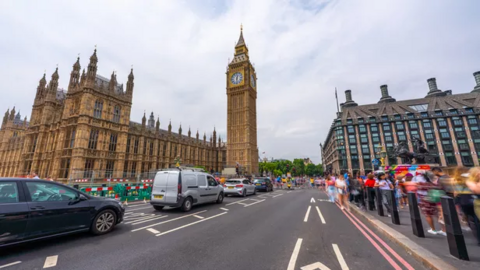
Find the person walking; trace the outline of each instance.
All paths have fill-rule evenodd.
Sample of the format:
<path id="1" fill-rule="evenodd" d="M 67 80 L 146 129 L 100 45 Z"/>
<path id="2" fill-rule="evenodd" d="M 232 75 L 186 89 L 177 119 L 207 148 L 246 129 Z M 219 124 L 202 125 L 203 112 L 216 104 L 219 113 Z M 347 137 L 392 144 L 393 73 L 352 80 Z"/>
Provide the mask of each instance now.
<path id="1" fill-rule="evenodd" d="M 349 210 L 349 208 L 347 200 L 347 184 L 344 175 L 340 175 L 338 179 L 336 180 L 335 184 L 336 190 L 337 188 L 338 200 L 339 202 L 342 210 L 346 208 Z"/>
<path id="2" fill-rule="evenodd" d="M 398 175 L 396 176 L 395 185 L 395 195 L 398 207 L 399 205 L 402 210 L 406 204 L 406 201 L 407 197 L 405 193 L 404 195 L 403 188 L 403 182 L 404 176 L 402 175 Z"/>
<path id="3" fill-rule="evenodd" d="M 328 176 L 324 179 L 326 179 L 326 183 L 328 195 L 329 196 L 330 202 L 335 203 L 336 190 L 335 185 L 335 181 L 333 176 Z"/>
<path id="4" fill-rule="evenodd" d="M 440 195 L 441 187 L 433 183 L 431 179 L 433 176 L 429 177 L 425 174 L 420 177 L 422 181 L 417 181 L 417 195 L 419 202 L 419 206 L 421 211 L 430 227 L 430 228 L 427 232 L 431 234 L 437 235 L 438 234 L 446 236 L 445 228 L 444 224 L 439 224 L 442 228 L 441 231 L 436 231 L 434 223 L 434 219 L 435 215 L 438 219 L 438 207 L 437 205 L 440 201 Z M 416 178 L 420 176 L 418 174 Z"/>
<path id="5" fill-rule="evenodd" d="M 356 205 L 363 210 L 364 208 L 365 210 L 365 203 L 363 193 L 364 195 L 362 179 L 357 175 L 357 178 L 353 178 L 350 183 L 350 193 Z"/>
<path id="6" fill-rule="evenodd" d="M 382 197 L 381 199 L 383 204 L 387 210 L 389 218 L 390 216 L 391 218 L 391 208 L 389 202 L 390 194 L 389 190 L 393 189 L 393 187 L 386 178 L 386 174 L 382 172 L 381 171 L 378 175 L 378 182 L 375 187 L 379 187 L 381 191 L 381 195 Z M 394 199 L 396 198 L 391 198 Z"/>

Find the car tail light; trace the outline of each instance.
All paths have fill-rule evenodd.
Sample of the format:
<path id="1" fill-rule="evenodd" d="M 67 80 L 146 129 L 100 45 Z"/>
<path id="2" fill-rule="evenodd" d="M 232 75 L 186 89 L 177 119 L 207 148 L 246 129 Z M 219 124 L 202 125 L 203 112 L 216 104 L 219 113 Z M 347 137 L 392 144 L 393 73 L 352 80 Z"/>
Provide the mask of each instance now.
<path id="1" fill-rule="evenodd" d="M 225 184 L 222 186 L 227 187 L 227 185 Z"/>
<path id="2" fill-rule="evenodd" d="M 180 184 L 178 184 L 178 194 L 181 194 L 182 189 L 182 185 Z"/>
<path id="3" fill-rule="evenodd" d="M 243 187 L 243 184 L 238 184 L 240 185 L 237 185 L 234 187 L 241 188 Z"/>

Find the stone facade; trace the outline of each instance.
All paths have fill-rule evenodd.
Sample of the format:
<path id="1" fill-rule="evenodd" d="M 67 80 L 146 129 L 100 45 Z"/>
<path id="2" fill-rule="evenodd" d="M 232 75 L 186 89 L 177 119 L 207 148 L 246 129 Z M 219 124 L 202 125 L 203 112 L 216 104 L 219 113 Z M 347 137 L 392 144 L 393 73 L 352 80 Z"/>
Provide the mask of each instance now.
<path id="1" fill-rule="evenodd" d="M 399 142 L 406 141 L 410 151 L 413 151 L 412 138 L 417 137 L 424 141 L 430 152 L 436 155 L 436 164 L 445 167 L 467 166 L 479 166 L 480 138 L 480 96 L 477 91 L 480 87 L 480 72 L 475 72 L 474 77 L 477 84 L 470 93 L 452 94 L 451 90 L 443 91 L 437 88 L 436 78 L 427 79 L 429 90 L 425 98 L 397 101 L 389 95 L 387 85 L 381 85 L 381 98 L 377 104 L 359 105 L 353 101 L 351 90 L 346 90 L 346 102 L 341 104 L 341 109 L 331 126 L 325 142 L 322 146 L 322 157 L 326 170 L 336 173 L 349 172 L 364 174 L 373 169 L 372 159 L 380 159 L 380 151 L 383 146 L 388 154 L 384 165 L 390 165 L 402 163 L 401 159 L 394 156 L 393 149 Z"/>
<path id="2" fill-rule="evenodd" d="M 0 132 L 0 177 L 24 176 L 35 172 L 42 178 L 51 177 L 58 180 L 94 178 L 99 179 L 117 178 L 121 179 L 150 178 L 157 169 L 175 166 L 177 156 L 182 160 L 182 165 L 194 166 L 199 165 L 218 172 L 224 168 L 226 163 L 226 146 L 216 134 L 215 129 L 208 141 L 205 133 L 201 139 L 198 132 L 193 138 L 189 128 L 187 135 L 183 135 L 181 126 L 175 134 L 170 123 L 167 130 L 161 129 L 159 119 L 155 120 L 152 112 L 147 123 L 145 113 L 141 123 L 130 121 L 130 117 L 134 86 L 133 68 L 128 76 L 125 91 L 124 84 L 118 84 L 115 71 L 109 80 L 97 74 L 97 56 L 96 49 L 91 57 L 86 71 L 81 72 L 80 58 L 74 63 L 67 91 L 58 88 L 59 80 L 58 69 L 54 72 L 48 85 L 44 74 L 39 83 L 34 100 L 30 122 L 20 120 L 20 114 L 15 115 L 15 108 L 5 114 Z"/>
<path id="3" fill-rule="evenodd" d="M 259 157 L 257 143 L 257 131 L 256 108 L 257 90 L 255 70 L 249 59 L 248 49 L 243 38 L 243 31 L 241 30 L 240 36 L 235 48 L 234 58 L 229 63 L 226 73 L 227 111 L 227 139 L 228 143 L 227 158 L 227 166 L 233 167 L 238 165 L 241 171 L 247 174 L 257 174 Z"/>

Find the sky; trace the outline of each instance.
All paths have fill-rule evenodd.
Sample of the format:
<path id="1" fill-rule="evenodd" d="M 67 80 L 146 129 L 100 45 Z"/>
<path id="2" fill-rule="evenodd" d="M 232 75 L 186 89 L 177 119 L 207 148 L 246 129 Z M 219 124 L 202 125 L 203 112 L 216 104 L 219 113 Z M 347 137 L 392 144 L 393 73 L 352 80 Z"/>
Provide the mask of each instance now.
<path id="1" fill-rule="evenodd" d="M 428 91 L 427 78 L 436 77 L 439 89 L 462 93 L 470 92 L 476 85 L 472 73 L 480 70 L 480 0 L 368 0 L 286 0 L 120 1 L 52 1 L 1 0 L 0 5 L 0 113 L 14 107 L 29 119 L 37 85 L 45 69 L 49 80 L 58 64 L 61 87 L 67 88 L 72 66 L 79 54 L 82 68 L 86 67 L 93 50 L 97 45 L 98 73 L 108 78 L 115 69 L 119 83 L 125 83 L 132 64 L 135 76 L 135 84 L 131 120 L 139 123 L 145 111 L 160 117 L 161 127 L 166 129 L 170 120 L 175 131 L 181 124 L 185 134 L 188 127 L 210 135 L 214 127 L 222 138 L 226 138 L 226 68 L 243 25 L 244 37 L 257 73 L 257 103 L 258 145 L 261 157 L 287 159 L 310 157 L 316 164 L 321 161 L 319 144 L 324 142 L 336 113 L 335 92 L 337 87 L 340 103 L 345 101 L 344 91 L 351 88 L 354 101 L 360 104 L 376 103 L 380 98 L 380 85 L 388 84 L 390 95 L 398 100 L 424 97 Z"/>

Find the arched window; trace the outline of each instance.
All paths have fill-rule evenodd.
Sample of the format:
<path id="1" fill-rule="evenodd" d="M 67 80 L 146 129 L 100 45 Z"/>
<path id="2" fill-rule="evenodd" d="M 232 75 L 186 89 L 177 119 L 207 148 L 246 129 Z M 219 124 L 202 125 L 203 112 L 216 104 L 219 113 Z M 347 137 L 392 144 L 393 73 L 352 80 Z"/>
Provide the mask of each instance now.
<path id="1" fill-rule="evenodd" d="M 120 106 L 116 105 L 114 108 L 113 117 L 113 122 L 119 123 L 120 121 L 120 117 L 121 111 Z"/>
<path id="2" fill-rule="evenodd" d="M 100 118 L 100 119 L 102 118 L 103 102 L 104 101 L 98 100 L 95 101 L 94 112 L 94 118 Z"/>

